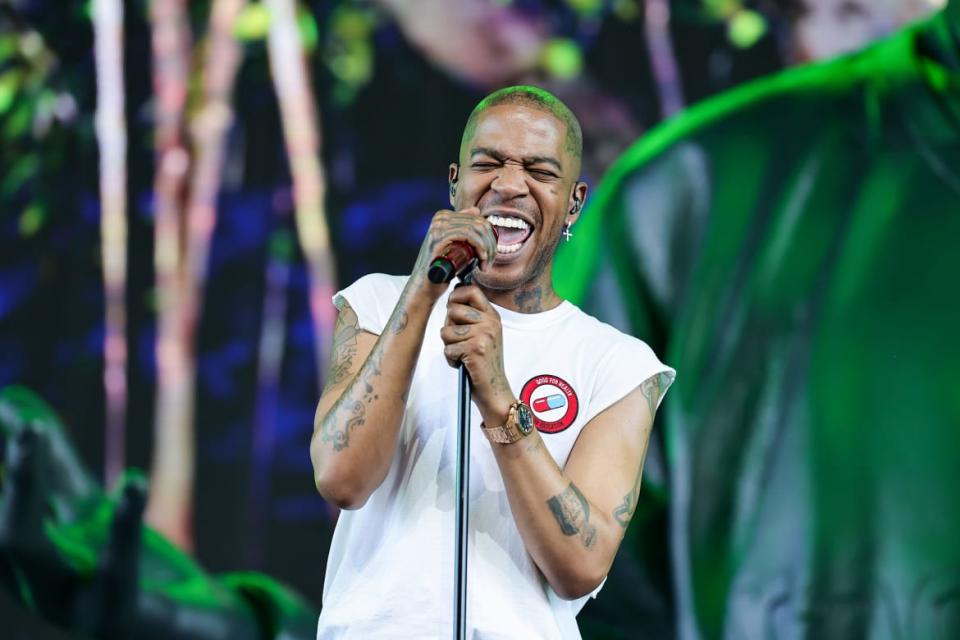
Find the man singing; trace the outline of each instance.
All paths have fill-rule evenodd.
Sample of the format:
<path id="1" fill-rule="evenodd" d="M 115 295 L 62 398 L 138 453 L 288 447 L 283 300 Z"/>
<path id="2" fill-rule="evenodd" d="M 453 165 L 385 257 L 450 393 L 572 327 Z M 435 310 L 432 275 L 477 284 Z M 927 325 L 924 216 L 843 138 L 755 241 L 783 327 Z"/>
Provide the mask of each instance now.
<path id="1" fill-rule="evenodd" d="M 454 581 L 454 486 L 458 363 L 464 364 L 473 386 L 467 627 L 474 638 L 580 638 L 575 616 L 604 580 L 635 509 L 648 437 L 657 407 L 675 375 L 644 343 L 603 324 L 556 295 L 551 279 L 556 247 L 578 219 L 588 187 L 579 178 L 582 138 L 577 118 L 555 96 L 534 87 L 510 87 L 489 95 L 472 111 L 463 133 L 458 162 L 449 166 L 450 209 L 435 213 L 410 276 L 367 275 L 334 297 L 339 312 L 327 385 L 319 402 L 310 449 L 319 493 L 342 508 L 328 558 L 318 638 L 439 638 L 451 635 Z M 427 278 L 428 266 L 456 240 L 471 245 L 480 261 L 471 286 L 433 285 Z"/>

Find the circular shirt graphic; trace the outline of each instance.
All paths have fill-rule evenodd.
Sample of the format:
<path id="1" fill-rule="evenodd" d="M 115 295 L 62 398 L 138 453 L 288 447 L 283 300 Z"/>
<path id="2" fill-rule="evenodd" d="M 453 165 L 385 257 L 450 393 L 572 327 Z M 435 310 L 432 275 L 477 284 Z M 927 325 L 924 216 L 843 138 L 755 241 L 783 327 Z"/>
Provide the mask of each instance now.
<path id="1" fill-rule="evenodd" d="M 536 376 L 527 381 L 523 387 L 520 396 L 520 400 L 531 408 L 536 428 L 543 433 L 556 433 L 561 432 L 570 427 L 576 419 L 579 409 L 579 403 L 577 395 L 570 385 L 563 379 L 553 375 L 544 374 Z"/>

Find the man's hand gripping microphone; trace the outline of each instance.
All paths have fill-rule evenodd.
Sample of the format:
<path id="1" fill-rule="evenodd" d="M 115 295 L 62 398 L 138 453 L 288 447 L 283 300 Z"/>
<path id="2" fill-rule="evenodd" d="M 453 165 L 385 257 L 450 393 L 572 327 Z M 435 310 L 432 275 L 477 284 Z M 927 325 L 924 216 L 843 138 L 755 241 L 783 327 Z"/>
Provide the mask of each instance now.
<path id="1" fill-rule="evenodd" d="M 474 247 L 465 241 L 453 241 L 443 254 L 434 258 L 428 269 L 428 278 L 432 283 L 437 284 L 449 282 L 454 276 L 463 281 L 468 280 L 479 261 Z M 495 238 L 497 234 L 496 227 L 492 227 Z"/>

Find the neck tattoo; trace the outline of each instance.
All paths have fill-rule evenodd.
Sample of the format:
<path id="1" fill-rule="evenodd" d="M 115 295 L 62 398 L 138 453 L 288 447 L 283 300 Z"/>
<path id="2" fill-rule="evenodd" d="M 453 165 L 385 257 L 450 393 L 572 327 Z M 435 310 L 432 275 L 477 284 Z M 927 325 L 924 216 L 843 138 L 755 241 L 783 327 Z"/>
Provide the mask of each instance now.
<path id="1" fill-rule="evenodd" d="M 515 294 L 513 298 L 518 310 L 522 313 L 537 313 L 542 311 L 542 290 L 539 286 L 532 289 L 520 291 Z"/>

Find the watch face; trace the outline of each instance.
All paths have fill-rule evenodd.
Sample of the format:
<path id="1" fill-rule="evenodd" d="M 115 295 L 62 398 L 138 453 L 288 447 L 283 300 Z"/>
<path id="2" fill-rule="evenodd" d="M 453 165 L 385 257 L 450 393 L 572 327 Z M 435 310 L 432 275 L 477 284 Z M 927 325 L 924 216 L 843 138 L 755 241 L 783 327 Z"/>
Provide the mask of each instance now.
<path id="1" fill-rule="evenodd" d="M 534 425 L 534 420 L 532 412 L 527 405 L 521 402 L 522 403 L 518 403 L 516 415 L 518 427 L 523 435 L 527 435 L 532 432 Z"/>

